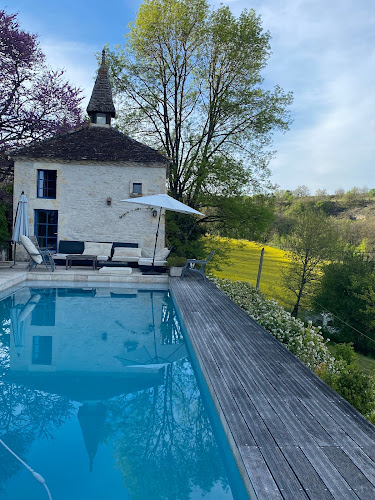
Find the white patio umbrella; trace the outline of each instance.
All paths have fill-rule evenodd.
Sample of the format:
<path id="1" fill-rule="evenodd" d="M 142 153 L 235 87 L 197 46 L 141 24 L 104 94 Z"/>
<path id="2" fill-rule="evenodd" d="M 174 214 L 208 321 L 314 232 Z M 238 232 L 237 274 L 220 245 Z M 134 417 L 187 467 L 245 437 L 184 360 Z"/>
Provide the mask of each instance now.
<path id="1" fill-rule="evenodd" d="M 13 339 L 16 350 L 18 357 L 21 355 L 24 345 L 24 339 L 26 324 L 26 320 L 30 315 L 37 304 L 41 298 L 41 295 L 35 293 L 28 301 L 26 304 L 19 304 L 11 308 L 10 313 L 11 324 L 11 328 L 13 333 Z"/>
<path id="2" fill-rule="evenodd" d="M 20 321 L 19 320 L 20 309 L 24 306 L 21 304 L 11 308 L 10 312 L 11 328 L 13 335 L 13 340 L 16 350 L 18 358 L 20 356 L 24 346 L 24 337 L 25 323 Z"/>
<path id="3" fill-rule="evenodd" d="M 115 356 L 126 367 L 135 369 L 135 371 L 141 372 L 153 366 L 158 369 L 169 364 L 188 356 L 185 342 L 182 339 L 180 343 L 168 344 L 161 343 L 160 336 L 157 336 L 155 323 L 154 300 L 154 291 L 151 290 L 150 293 L 152 328 L 153 337 L 152 342 L 142 346 L 121 356 Z M 143 333 L 142 338 L 148 338 L 144 336 Z"/>
<path id="4" fill-rule="evenodd" d="M 120 201 L 126 202 L 145 205 L 151 207 L 159 208 L 159 216 L 154 249 L 153 255 L 152 266 L 154 266 L 155 257 L 160 223 L 161 213 L 162 209 L 170 210 L 176 212 L 187 214 L 193 214 L 200 215 L 204 216 L 204 214 L 182 203 L 166 194 L 157 194 L 155 195 L 145 196 L 143 197 L 126 199 Z"/>
<path id="5" fill-rule="evenodd" d="M 23 190 L 18 203 L 12 236 L 12 240 L 14 243 L 14 259 L 13 266 L 16 262 L 16 247 L 17 243 L 20 243 L 20 235 L 29 236 L 30 232 L 28 218 L 28 201 Z"/>

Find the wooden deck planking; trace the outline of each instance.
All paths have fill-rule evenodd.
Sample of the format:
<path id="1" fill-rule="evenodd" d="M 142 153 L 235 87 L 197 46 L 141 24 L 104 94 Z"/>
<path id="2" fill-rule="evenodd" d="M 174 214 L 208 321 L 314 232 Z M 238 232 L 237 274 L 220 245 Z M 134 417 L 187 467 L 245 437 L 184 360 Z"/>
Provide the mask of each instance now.
<path id="1" fill-rule="evenodd" d="M 299 424 L 296 430 L 300 432 L 301 427 L 310 437 L 310 443 L 317 442 L 321 446 L 333 446 L 335 443 L 333 438 L 318 421 L 313 418 L 313 416 L 299 400 L 297 398 L 293 399 L 288 399 L 287 404 L 290 410 L 289 416 L 292 424 L 297 421 Z M 281 411 L 285 403 L 279 399 L 277 403 L 278 410 Z"/>
<path id="2" fill-rule="evenodd" d="M 373 464 L 372 458 L 371 460 L 362 449 L 354 448 L 347 446 L 342 446 L 341 448 L 344 453 L 348 456 L 353 464 L 355 464 L 365 477 L 373 484 L 375 484 L 375 478 Z"/>
<path id="3" fill-rule="evenodd" d="M 278 382 L 276 378 L 275 384 L 276 383 L 280 382 L 279 383 L 279 387 L 280 385 L 282 388 L 282 383 L 279 378 Z M 297 384 L 293 384 L 293 387 L 298 387 L 298 382 L 295 383 Z M 280 391 L 280 386 L 279 389 Z M 300 396 L 301 398 L 301 393 Z M 367 435 L 366 438 L 367 440 Z M 302 395 L 303 397 L 303 394 Z"/>
<path id="4" fill-rule="evenodd" d="M 373 484 L 371 484 L 350 458 L 340 447 L 327 447 L 323 450 L 329 459 L 339 471 L 351 487 L 358 497 L 364 500 L 368 500 L 374 498 L 374 489 Z"/>
<path id="5" fill-rule="evenodd" d="M 281 394 L 284 396 L 289 394 L 290 395 L 289 391 L 283 391 L 283 387 L 285 386 L 282 381 L 278 378 L 274 376 L 271 369 L 271 374 L 267 374 L 272 378 L 272 382 L 279 385 L 279 392 L 281 389 Z M 297 394 L 301 397 L 308 397 L 308 393 L 305 391 L 301 392 L 300 390 L 295 390 L 299 385 L 296 380 L 296 383 L 292 385 L 293 389 L 293 394 Z M 334 435 L 336 435 L 338 431 L 337 423 L 333 423 Z M 239 354 L 239 359 L 245 355 L 242 349 Z M 268 367 L 267 363 L 263 359 L 263 367 Z M 248 374 L 248 381 L 251 380 L 251 375 Z M 208 329 L 212 328 L 212 324 L 205 328 Z M 225 326 L 221 325 L 223 331 L 225 332 Z M 296 416 L 292 415 L 294 421 Z M 298 444 L 305 444 L 303 441 Z M 300 438 L 304 435 L 299 434 Z M 240 368 L 238 365 L 237 367 L 238 371 Z M 225 339 L 221 340 L 225 343 Z M 331 443 L 327 442 L 326 444 L 328 445 Z M 253 389 L 251 392 L 254 393 Z M 238 372 L 236 374 L 238 377 Z M 261 374 L 264 375 L 264 373 Z"/>
<path id="6" fill-rule="evenodd" d="M 239 466 L 249 490 L 254 489 L 258 498 L 354 498 L 370 492 L 375 499 L 374 427 L 319 379 L 267 332 L 241 310 L 211 283 L 198 279 L 171 279 L 171 288 L 214 400 Z M 341 449 L 349 463 L 345 468 L 338 466 L 337 452 L 327 451 Z M 358 490 L 359 478 L 363 479 L 364 486 Z"/>
<path id="7" fill-rule="evenodd" d="M 283 498 L 296 500 L 309 498 L 301 484 L 298 480 L 293 470 L 279 448 L 274 446 L 260 448 L 260 450 L 271 473 L 281 493 Z M 309 483 L 305 476 L 306 482 L 305 486 Z M 260 496 L 260 498 L 265 498 L 267 497 Z"/>
<path id="8" fill-rule="evenodd" d="M 281 445 L 290 443 L 293 439 L 292 435 L 285 426 L 271 406 L 264 397 L 256 397 L 260 391 L 254 390 L 255 386 L 250 387 L 250 392 L 254 398 L 250 398 L 247 392 L 242 388 L 238 391 L 237 372 L 241 367 L 237 365 L 237 368 L 231 365 L 231 349 L 226 349 L 227 357 L 215 342 L 206 342 L 205 350 L 210 350 L 217 361 L 218 367 L 221 372 L 221 376 L 236 402 L 240 411 L 244 416 L 247 421 L 251 420 L 252 424 L 251 432 L 255 440 L 259 446 L 271 446 L 275 440 Z M 212 325 L 205 328 L 205 333 L 208 337 Z"/>
<path id="9" fill-rule="evenodd" d="M 352 488 L 345 481 L 337 469 L 328 458 L 320 447 L 313 446 L 301 447 L 304 454 L 322 479 L 325 484 L 332 495 L 337 500 L 351 500 L 358 497 L 353 492 Z"/>
<path id="10" fill-rule="evenodd" d="M 369 422 L 358 412 L 352 407 L 328 386 L 311 372 L 307 367 L 303 366 L 303 370 L 301 369 L 298 380 L 306 385 L 310 385 L 312 395 L 314 400 L 318 401 L 323 411 L 327 413 L 339 425 L 346 430 L 349 422 L 351 427 L 352 421 L 356 422 L 356 426 L 351 429 L 351 434 L 361 446 L 367 444 L 369 439 L 375 444 L 375 427 Z M 297 381 L 297 376 L 292 370 L 288 369 L 288 375 L 293 381 Z M 350 417 L 349 421 L 346 417 Z"/>
<path id="11" fill-rule="evenodd" d="M 237 403 L 233 404 L 233 399 L 228 397 L 229 389 L 227 388 L 217 364 L 202 338 L 202 342 L 196 346 L 196 351 L 203 361 L 204 359 L 204 364 L 210 374 L 210 382 L 215 391 L 218 396 L 218 402 L 221 410 L 225 415 L 229 426 L 231 420 L 235 422 L 231 427 L 233 430 L 237 445 L 256 445 L 253 437 L 247 426 L 245 421 L 242 422 L 238 417 L 240 412 Z M 193 312 L 187 322 L 190 328 L 199 328 L 200 321 L 197 322 L 197 313 Z"/>
<path id="12" fill-rule="evenodd" d="M 313 467 L 299 447 L 287 446 L 282 449 L 283 454 L 289 463 L 293 470 L 295 470 L 297 476 L 304 476 L 304 485 L 307 495 L 311 491 L 322 499 L 332 499 L 334 498 L 324 483 L 319 475 Z"/>
<path id="13" fill-rule="evenodd" d="M 259 449 L 259 448 L 253 446 L 251 447 L 241 447 L 240 450 L 241 455 L 244 459 L 246 471 L 250 479 L 255 491 L 259 496 L 260 499 L 262 496 L 268 500 L 278 500 L 283 498 L 280 491 L 271 474 Z"/>
<path id="14" fill-rule="evenodd" d="M 325 403 L 323 410 L 327 412 L 329 418 L 334 419 L 335 421 L 335 435 L 337 430 L 337 424 L 340 424 L 344 431 L 346 420 L 342 421 L 342 411 L 336 412 L 333 411 L 337 405 L 341 406 L 354 417 L 358 424 L 358 430 L 354 428 L 354 436 L 360 445 L 364 445 L 368 442 L 369 434 L 373 436 L 375 429 L 368 421 L 351 407 L 348 403 L 335 393 L 332 394 L 332 390 L 327 386 L 310 371 L 303 366 L 295 366 L 293 369 L 293 376 L 295 383 L 293 384 L 294 392 L 301 398 L 307 395 L 306 390 L 304 394 L 298 394 L 299 390 L 294 390 L 300 386 L 300 382 L 305 380 L 306 378 L 314 383 L 310 384 L 310 386 L 313 390 L 312 396 L 318 392 L 320 398 L 322 390 L 330 398 Z M 279 378 L 279 382 L 275 378 L 274 374 L 271 374 L 272 378 L 271 381 L 276 384 L 279 384 L 279 390 L 282 389 L 282 383 Z M 302 369 L 307 377 L 296 376 L 296 370 L 298 375 L 300 376 L 298 368 L 302 368 Z M 362 427 L 370 432 L 365 433 L 361 432 Z M 263 366 L 267 366 L 268 364 L 263 362 Z M 290 365 L 287 371 L 291 371 Z M 336 422 L 335 417 L 339 419 Z M 316 389 L 313 385 L 317 385 Z"/>

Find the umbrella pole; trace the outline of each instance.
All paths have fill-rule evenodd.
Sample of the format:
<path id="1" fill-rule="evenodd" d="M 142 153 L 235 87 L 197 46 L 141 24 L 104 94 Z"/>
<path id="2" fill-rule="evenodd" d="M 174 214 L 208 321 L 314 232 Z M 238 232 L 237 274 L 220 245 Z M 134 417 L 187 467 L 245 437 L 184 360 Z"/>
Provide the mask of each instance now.
<path id="1" fill-rule="evenodd" d="M 152 265 L 152 269 L 154 266 L 156 251 L 157 244 L 158 238 L 159 229 L 161 216 L 162 207 L 160 207 L 160 209 L 158 223 L 157 229 L 155 242 L 153 256 Z"/>
<path id="2" fill-rule="evenodd" d="M 10 266 L 11 268 L 15 266 L 16 264 L 16 242 L 14 242 L 13 260 L 13 265 Z M 16 221 L 19 209 L 19 206 L 20 202 L 18 202 L 15 217 L 13 227 L 13 232 L 14 230 L 15 221 Z M 24 193 L 22 190 L 22 194 Z"/>
<path id="3" fill-rule="evenodd" d="M 29 235 L 29 231 L 27 215 L 27 199 L 23 190 L 20 197 L 18 202 L 15 216 L 13 226 L 12 241 L 14 242 L 13 257 L 13 265 L 9 266 L 12 268 L 16 265 L 16 248 L 17 244 L 20 240 L 20 234 L 27 236 Z M 19 215 L 22 218 L 19 221 Z"/>
<path id="4" fill-rule="evenodd" d="M 16 248 L 17 244 L 18 243 L 14 242 L 13 258 L 13 265 L 10 266 L 11 268 L 15 266 L 16 264 Z"/>
<path id="5" fill-rule="evenodd" d="M 147 271 L 142 274 L 147 275 L 155 275 L 159 274 L 158 272 L 154 270 L 154 266 L 155 260 L 156 250 L 158 238 L 159 229 L 160 223 L 162 206 L 160 209 L 158 223 L 155 241 L 154 249 L 153 253 L 153 257 L 151 266 L 151 270 Z"/>
<path id="6" fill-rule="evenodd" d="M 155 320 L 154 315 L 154 308 L 153 295 L 153 291 L 150 292 L 151 302 L 152 321 L 153 328 L 154 344 L 154 350 L 156 363 L 158 363 L 157 349 L 156 342 Z"/>

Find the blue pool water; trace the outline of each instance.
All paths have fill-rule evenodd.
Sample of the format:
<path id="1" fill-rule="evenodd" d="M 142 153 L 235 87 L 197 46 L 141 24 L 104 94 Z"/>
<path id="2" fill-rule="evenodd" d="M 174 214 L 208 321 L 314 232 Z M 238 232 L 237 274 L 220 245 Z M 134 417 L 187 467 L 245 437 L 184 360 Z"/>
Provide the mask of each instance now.
<path id="1" fill-rule="evenodd" d="M 43 475 L 54 500 L 171 499 L 248 499 L 214 409 L 203 383 L 168 290 L 96 286 L 80 288 L 73 286 L 54 288 L 37 285 L 13 290 L 0 301 L 0 438 L 35 470 Z M 48 499 L 45 490 L 16 459 L 0 445 L 0 498 L 6 500 L 33 499 Z"/>

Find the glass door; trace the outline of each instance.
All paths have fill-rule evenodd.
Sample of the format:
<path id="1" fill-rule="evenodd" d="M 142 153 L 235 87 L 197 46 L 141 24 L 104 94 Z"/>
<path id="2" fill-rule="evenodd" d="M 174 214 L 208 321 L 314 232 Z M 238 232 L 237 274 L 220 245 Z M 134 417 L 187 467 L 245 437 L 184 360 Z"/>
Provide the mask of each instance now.
<path id="1" fill-rule="evenodd" d="M 38 243 L 41 249 L 48 249 L 53 252 L 57 252 L 57 240 L 58 218 L 58 210 L 35 210 L 35 236 L 37 237 Z"/>

